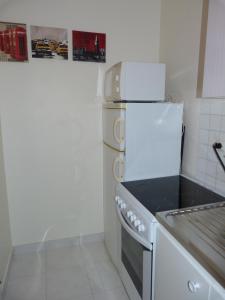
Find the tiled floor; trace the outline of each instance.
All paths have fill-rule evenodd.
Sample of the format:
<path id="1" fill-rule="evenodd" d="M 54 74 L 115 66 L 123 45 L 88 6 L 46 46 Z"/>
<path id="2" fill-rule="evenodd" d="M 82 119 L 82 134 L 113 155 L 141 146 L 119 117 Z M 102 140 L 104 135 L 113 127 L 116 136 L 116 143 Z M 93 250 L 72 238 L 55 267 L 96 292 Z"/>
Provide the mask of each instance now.
<path id="1" fill-rule="evenodd" d="M 9 275 L 9 279 L 4 300 L 129 300 L 119 277 L 107 254 L 103 242 L 96 242 L 94 243 L 89 243 L 79 246 L 61 247 L 47 250 L 36 253 L 17 254 L 13 259 Z"/>

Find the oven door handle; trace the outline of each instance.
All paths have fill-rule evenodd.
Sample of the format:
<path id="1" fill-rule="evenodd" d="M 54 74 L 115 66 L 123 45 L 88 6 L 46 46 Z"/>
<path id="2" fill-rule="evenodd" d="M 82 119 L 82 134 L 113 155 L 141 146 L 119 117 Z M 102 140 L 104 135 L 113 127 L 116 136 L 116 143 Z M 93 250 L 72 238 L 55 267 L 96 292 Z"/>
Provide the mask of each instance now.
<path id="1" fill-rule="evenodd" d="M 152 251 L 152 244 L 147 241 L 142 237 L 137 234 L 126 222 L 118 206 L 116 205 L 117 216 L 118 216 L 120 222 L 123 227 L 130 235 L 133 238 L 149 250 Z"/>

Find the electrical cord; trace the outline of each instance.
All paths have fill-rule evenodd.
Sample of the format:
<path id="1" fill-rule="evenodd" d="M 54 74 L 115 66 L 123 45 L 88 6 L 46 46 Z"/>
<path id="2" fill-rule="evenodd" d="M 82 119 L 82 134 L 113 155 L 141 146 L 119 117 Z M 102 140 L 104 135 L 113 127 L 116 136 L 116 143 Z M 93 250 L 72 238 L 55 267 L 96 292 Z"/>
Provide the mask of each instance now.
<path id="1" fill-rule="evenodd" d="M 220 156 L 218 152 L 219 149 L 220 151 L 223 147 L 222 143 L 214 143 L 212 147 L 213 147 L 215 153 L 225 173 L 225 166 L 223 161 Z"/>

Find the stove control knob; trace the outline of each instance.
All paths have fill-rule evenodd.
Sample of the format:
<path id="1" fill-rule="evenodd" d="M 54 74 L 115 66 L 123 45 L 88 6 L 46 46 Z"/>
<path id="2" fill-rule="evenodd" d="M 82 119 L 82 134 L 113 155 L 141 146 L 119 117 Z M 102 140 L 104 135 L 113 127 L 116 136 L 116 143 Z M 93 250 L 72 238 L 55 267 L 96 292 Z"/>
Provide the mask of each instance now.
<path id="1" fill-rule="evenodd" d="M 119 196 L 115 196 L 115 201 L 117 204 L 120 198 Z"/>
<path id="2" fill-rule="evenodd" d="M 120 205 L 121 210 L 127 209 L 126 208 L 126 203 L 122 202 Z"/>
<path id="3" fill-rule="evenodd" d="M 140 224 L 137 229 L 139 233 L 140 232 L 144 232 L 146 229 L 144 225 L 142 224 Z"/>
<path id="4" fill-rule="evenodd" d="M 141 224 L 141 221 L 137 219 L 137 220 L 134 221 L 134 226 L 137 227 Z"/>
<path id="5" fill-rule="evenodd" d="M 137 218 L 135 214 L 132 214 L 129 219 L 130 219 L 131 222 L 134 222 Z"/>
<path id="6" fill-rule="evenodd" d="M 129 218 L 133 215 L 133 212 L 129 210 L 126 215 L 127 215 L 128 219 Z"/>
<path id="7" fill-rule="evenodd" d="M 120 205 L 124 202 L 119 198 L 118 197 L 117 204 L 120 208 Z"/>

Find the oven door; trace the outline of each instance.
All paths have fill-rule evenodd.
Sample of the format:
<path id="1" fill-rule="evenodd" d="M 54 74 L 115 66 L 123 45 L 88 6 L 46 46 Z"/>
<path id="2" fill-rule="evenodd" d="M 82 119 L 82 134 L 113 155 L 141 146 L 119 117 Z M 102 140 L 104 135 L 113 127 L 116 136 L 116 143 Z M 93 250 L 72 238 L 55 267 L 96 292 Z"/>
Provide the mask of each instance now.
<path id="1" fill-rule="evenodd" d="M 121 226 L 121 244 L 120 248 L 121 258 L 121 278 L 131 300 L 151 300 L 152 282 L 152 245 L 136 232 L 124 218 L 119 208 L 116 207 L 118 216 Z"/>

